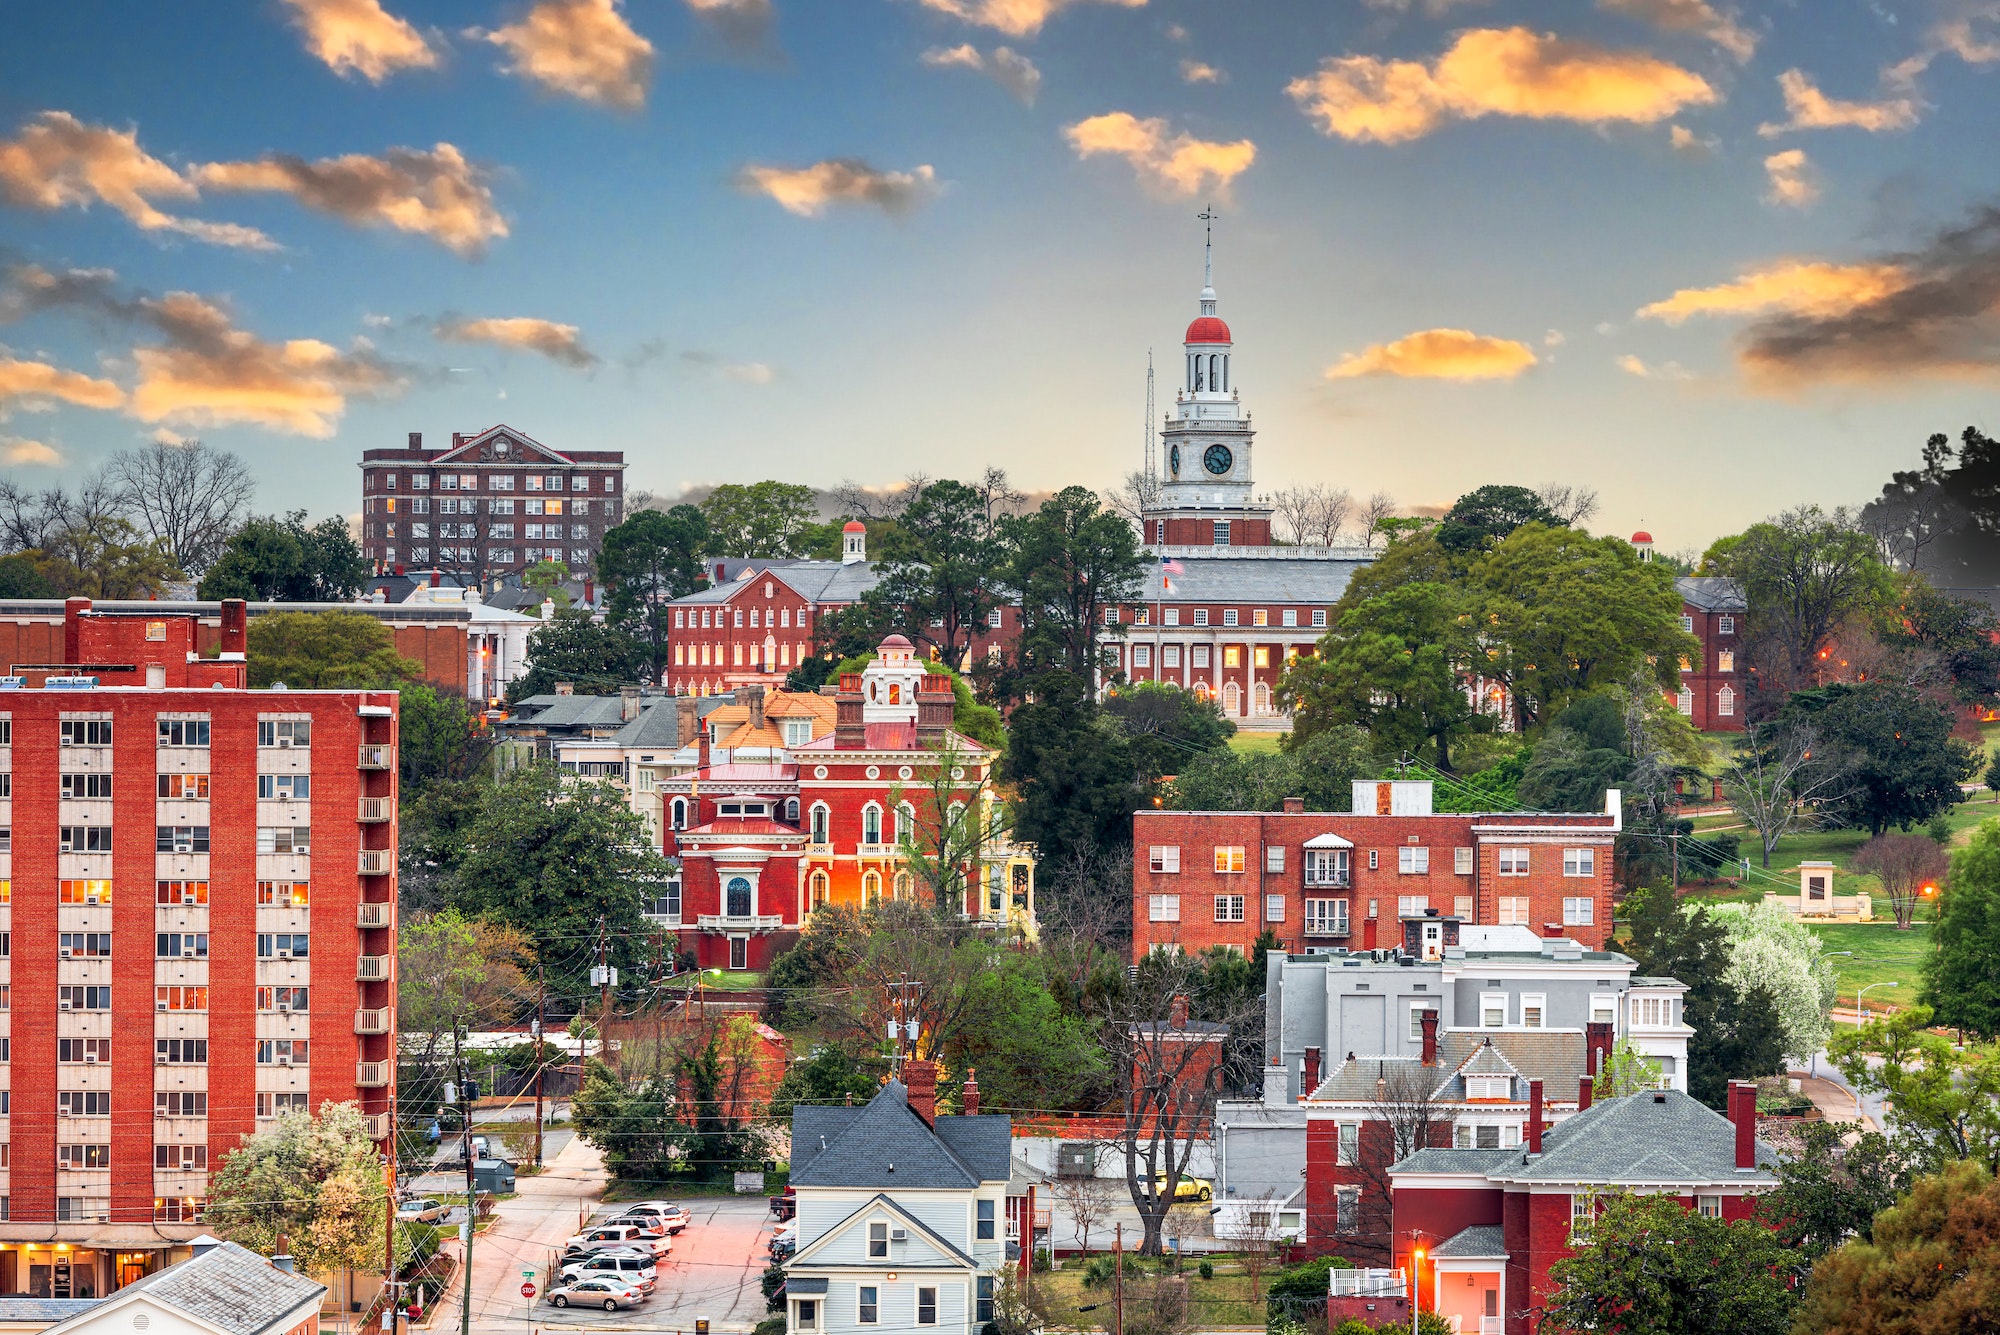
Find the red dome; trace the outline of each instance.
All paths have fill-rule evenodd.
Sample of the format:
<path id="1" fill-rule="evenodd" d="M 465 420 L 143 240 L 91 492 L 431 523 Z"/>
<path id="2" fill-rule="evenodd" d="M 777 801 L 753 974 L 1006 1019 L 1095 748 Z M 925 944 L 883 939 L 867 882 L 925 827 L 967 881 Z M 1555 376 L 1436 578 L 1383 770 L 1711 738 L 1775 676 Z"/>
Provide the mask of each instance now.
<path id="1" fill-rule="evenodd" d="M 1631 543 L 1635 545 L 1651 545 L 1654 541 L 1651 534 L 1642 530 L 1632 534 Z"/>
<path id="2" fill-rule="evenodd" d="M 866 532 L 866 524 L 857 520 L 850 520 L 843 526 L 843 533 L 847 533 Z"/>
<path id="3" fill-rule="evenodd" d="M 1188 325 L 1184 342 L 1189 344 L 1200 343 L 1213 343 L 1228 344 L 1232 342 L 1231 335 L 1227 325 L 1221 319 L 1211 316 L 1201 316 Z"/>

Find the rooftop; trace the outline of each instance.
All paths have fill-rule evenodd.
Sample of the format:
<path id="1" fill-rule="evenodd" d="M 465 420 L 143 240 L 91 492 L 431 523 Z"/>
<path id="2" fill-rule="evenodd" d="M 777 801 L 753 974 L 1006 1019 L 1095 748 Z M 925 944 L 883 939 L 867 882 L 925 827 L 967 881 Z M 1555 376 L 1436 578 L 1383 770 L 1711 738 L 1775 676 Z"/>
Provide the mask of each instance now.
<path id="1" fill-rule="evenodd" d="M 1007 1115 L 938 1116 L 932 1126 L 908 1106 L 908 1089 L 893 1079 L 862 1107 L 798 1106 L 793 1113 L 791 1184 L 803 1187 L 846 1187 L 876 1189 L 974 1188 L 983 1182 L 1006 1181 L 1011 1175 L 1011 1120 Z"/>

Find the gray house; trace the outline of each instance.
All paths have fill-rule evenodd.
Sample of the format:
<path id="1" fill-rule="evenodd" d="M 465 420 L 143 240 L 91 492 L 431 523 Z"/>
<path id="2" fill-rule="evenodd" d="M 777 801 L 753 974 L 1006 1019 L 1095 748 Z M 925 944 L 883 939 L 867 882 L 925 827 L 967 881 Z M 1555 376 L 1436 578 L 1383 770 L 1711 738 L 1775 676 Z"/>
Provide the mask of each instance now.
<path id="1" fill-rule="evenodd" d="M 968 1335 L 990 1320 L 1008 1248 L 1011 1119 L 1004 1115 L 977 1115 L 977 1086 L 966 1086 L 967 1115 L 939 1116 L 936 1111 L 936 1067 L 915 1060 L 904 1062 L 904 1083 L 892 1081 L 861 1107 L 798 1107 L 793 1114 L 791 1185 L 796 1196 L 797 1248 L 786 1269 L 787 1330 L 795 1335 L 863 1335 L 923 1328 Z"/>

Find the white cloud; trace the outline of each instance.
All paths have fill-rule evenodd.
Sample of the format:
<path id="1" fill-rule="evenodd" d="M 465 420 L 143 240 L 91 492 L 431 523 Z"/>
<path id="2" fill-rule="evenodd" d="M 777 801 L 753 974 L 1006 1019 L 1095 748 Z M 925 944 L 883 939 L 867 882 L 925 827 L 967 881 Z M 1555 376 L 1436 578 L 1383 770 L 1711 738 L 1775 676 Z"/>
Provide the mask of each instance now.
<path id="1" fill-rule="evenodd" d="M 377 84 L 399 69 L 436 67 L 440 58 L 425 37 L 407 21 L 384 10 L 379 0 L 282 0 L 292 9 L 294 22 L 304 36 L 307 50 L 338 74 L 356 73 Z"/>
<path id="2" fill-rule="evenodd" d="M 1789 115 L 1788 121 L 1762 124 L 1758 133 L 1768 137 L 1804 129 L 1857 128 L 1873 133 L 1908 129 L 1920 119 L 1919 107 L 1914 95 L 1889 96 L 1872 102 L 1839 100 L 1826 96 L 1809 77 L 1797 68 L 1781 73 L 1778 80 Z"/>
<path id="3" fill-rule="evenodd" d="M 435 335 L 444 341 L 462 343 L 486 343 L 496 346 L 534 352 L 564 365 L 582 369 L 596 365 L 600 359 L 584 346 L 577 326 L 531 317 L 476 318 L 445 316 L 434 324 Z"/>
<path id="4" fill-rule="evenodd" d="M 395 147 L 380 155 L 352 154 L 310 162 L 290 154 L 272 154 L 257 160 L 206 164 L 191 173 L 203 186 L 224 191 L 282 193 L 306 207 L 356 225 L 374 225 L 424 236 L 466 257 L 481 253 L 489 241 L 507 236 L 509 227 L 495 205 L 486 172 L 466 159 L 456 146 L 441 141 L 429 151 Z"/>
<path id="5" fill-rule="evenodd" d="M 1807 207 L 1818 199 L 1821 191 L 1810 162 L 1803 150 L 1792 149 L 1770 155 L 1764 160 L 1769 186 L 1766 198 L 1771 204 L 1793 207 Z"/>
<path id="6" fill-rule="evenodd" d="M 1208 63 L 1191 59 L 1184 59 L 1179 64 L 1179 71 L 1183 82 L 1191 85 L 1210 84 L 1218 84 L 1228 80 L 1225 72 Z"/>
<path id="7" fill-rule="evenodd" d="M 1638 357 L 1630 354 L 1625 354 L 1615 358 L 1615 364 L 1626 373 L 1641 379 L 1679 381 L 1693 378 L 1676 362 L 1668 361 L 1656 367 L 1650 366 Z"/>
<path id="8" fill-rule="evenodd" d="M 471 29 L 468 35 L 502 47 L 512 59 L 502 68 L 555 92 L 618 110 L 635 110 L 645 103 L 655 52 L 652 43 L 632 29 L 615 0 L 539 0 L 518 22 L 490 31 Z"/>
<path id="9" fill-rule="evenodd" d="M 934 169 L 926 163 L 906 172 L 879 169 L 859 159 L 828 159 L 803 168 L 786 168 L 754 164 L 743 167 L 736 176 L 740 190 L 766 195 L 794 215 L 816 218 L 832 205 L 867 205 L 893 215 L 912 211 L 932 199 L 939 189 Z"/>
<path id="10" fill-rule="evenodd" d="M 1026 105 L 1034 105 L 1043 76 L 1029 58 L 1005 46 L 996 47 L 990 55 L 983 54 L 970 43 L 948 48 L 934 48 L 923 53 L 921 58 L 924 64 L 937 68 L 959 67 L 984 72 Z"/>
<path id="11" fill-rule="evenodd" d="M 1191 197 L 1211 189 L 1226 190 L 1233 180 L 1253 164 L 1257 146 L 1248 139 L 1226 142 L 1200 140 L 1185 132 L 1173 132 L 1164 118 L 1137 118 L 1126 112 L 1112 112 L 1087 119 L 1065 128 L 1064 134 L 1081 159 L 1104 153 L 1125 158 L 1138 172 L 1142 180 L 1168 192 Z"/>
<path id="12" fill-rule="evenodd" d="M 971 23 L 993 28 L 1011 37 L 1032 37 L 1058 11 L 1079 4 L 1089 2 L 1128 8 L 1143 8 L 1148 0 L 918 0 L 924 7 Z"/>

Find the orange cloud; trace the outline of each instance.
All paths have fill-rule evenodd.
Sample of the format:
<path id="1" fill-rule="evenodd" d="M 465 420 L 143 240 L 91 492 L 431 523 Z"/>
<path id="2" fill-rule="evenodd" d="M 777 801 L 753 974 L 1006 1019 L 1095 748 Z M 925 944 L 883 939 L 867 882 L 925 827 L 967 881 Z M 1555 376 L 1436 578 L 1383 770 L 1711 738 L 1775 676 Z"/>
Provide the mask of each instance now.
<path id="1" fill-rule="evenodd" d="M 889 214 L 907 213 L 934 197 L 938 187 L 933 167 L 923 164 L 906 173 L 878 169 L 859 159 L 829 159 L 804 168 L 792 169 L 752 164 L 743 168 L 737 175 L 738 186 L 747 192 L 765 194 L 795 216 L 816 217 L 833 204 L 860 204 L 874 206 Z"/>
<path id="2" fill-rule="evenodd" d="M 1064 129 L 1064 134 L 1081 159 L 1105 153 L 1127 159 L 1144 180 L 1173 193 L 1192 196 L 1209 189 L 1226 190 L 1233 179 L 1249 168 L 1256 158 L 1256 145 L 1248 139 L 1226 142 L 1200 140 L 1184 132 L 1172 133 L 1164 118 L 1137 118 L 1123 111 L 1094 116 Z"/>
<path id="3" fill-rule="evenodd" d="M 62 454 L 54 447 L 44 442 L 16 437 L 0 437 L 0 459 L 13 466 L 60 466 L 64 461 Z"/>
<path id="4" fill-rule="evenodd" d="M 0 409 L 4 409 L 10 400 L 40 401 L 55 400 L 87 407 L 113 410 L 125 402 L 125 394 L 115 383 L 64 370 L 47 363 L 0 358 Z"/>
<path id="5" fill-rule="evenodd" d="M 1764 160 L 1769 186 L 1767 201 L 1775 204 L 1796 207 L 1806 207 L 1818 199 L 1821 191 L 1804 150 L 1792 149 L 1770 155 Z"/>
<path id="6" fill-rule="evenodd" d="M 1328 380 L 1383 375 L 1404 378 L 1463 380 L 1512 379 L 1539 362 L 1536 354 L 1525 342 L 1484 336 L 1462 329 L 1441 328 L 1416 332 L 1389 343 L 1372 345 L 1361 352 L 1347 356 L 1324 373 Z"/>
<path id="7" fill-rule="evenodd" d="M 1084 0 L 919 0 L 924 7 L 968 22 L 990 27 L 1013 37 L 1033 36 L 1056 12 Z M 1127 8 L 1144 7 L 1148 0 L 1093 0 L 1097 2 Z"/>
<path id="8" fill-rule="evenodd" d="M 436 323 L 435 332 L 440 339 L 460 343 L 485 343 L 535 352 L 568 366 L 586 368 L 597 363 L 599 358 L 583 346 L 577 326 L 528 317 L 466 319 L 448 316 Z"/>
<path id="9" fill-rule="evenodd" d="M 1207 84 L 1218 84 L 1226 81 L 1227 77 L 1223 71 L 1212 65 L 1192 59 L 1183 59 L 1178 66 L 1182 81 L 1190 85 Z"/>
<path id="10" fill-rule="evenodd" d="M 395 147 L 379 157 L 356 154 L 310 162 L 296 156 L 275 154 L 255 161 L 210 164 L 196 168 L 193 175 L 202 185 L 227 191 L 266 191 L 287 194 L 302 205 L 353 224 L 383 226 L 428 237 L 462 255 L 477 255 L 490 240 L 507 236 L 509 228 L 494 203 L 484 172 L 469 163 L 457 147 L 441 142 L 429 151 Z"/>
<path id="11" fill-rule="evenodd" d="M 1641 308 L 1636 315 L 1678 324 L 1695 315 L 1738 315 L 1782 312 L 1823 318 L 1845 314 L 1899 291 L 1910 281 L 1902 267 L 1884 262 L 1846 265 L 1817 261 L 1784 261 L 1743 274 L 1731 282 L 1710 287 L 1681 289 L 1664 299 Z"/>
<path id="12" fill-rule="evenodd" d="M 1734 15 L 1722 12 L 1704 0 L 1598 0 L 1598 8 L 1640 20 L 1664 32 L 1700 36 L 1712 42 L 1740 61 L 1748 61 L 1754 53 L 1758 38 L 1739 24 Z"/>
<path id="13" fill-rule="evenodd" d="M 1642 52 L 1613 50 L 1517 28 L 1466 30 L 1433 64 L 1359 56 L 1328 58 L 1314 75 L 1291 81 L 1286 90 L 1323 133 L 1351 140 L 1397 143 L 1425 136 L 1448 121 L 1495 115 L 1592 123 L 1657 123 L 1686 107 L 1716 103 L 1719 94 L 1698 74 Z"/>
<path id="14" fill-rule="evenodd" d="M 618 0 L 539 0 L 519 22 L 488 32 L 475 29 L 469 34 L 506 49 L 512 60 L 503 68 L 559 93 L 620 110 L 635 110 L 644 104 L 651 77 L 654 52 L 653 44 L 633 30 L 619 9 Z"/>
<path id="15" fill-rule="evenodd" d="M 1042 77 L 1040 71 L 1029 58 L 1004 45 L 995 48 L 989 57 L 970 44 L 963 44 L 956 47 L 931 49 L 922 54 L 923 64 L 937 68 L 960 67 L 985 72 L 1027 106 L 1032 106 L 1037 97 Z"/>
<path id="16" fill-rule="evenodd" d="M 161 211 L 154 200 L 193 201 L 200 196 L 196 185 L 168 164 L 148 154 L 137 144 L 136 131 L 120 131 L 84 124 L 65 111 L 45 111 L 11 140 L 0 140 L 0 197 L 15 206 L 46 211 L 102 203 L 114 209 L 142 230 L 172 232 L 219 245 L 262 250 L 276 250 L 276 244 L 255 228 L 183 218 Z"/>
<path id="17" fill-rule="evenodd" d="M 412 24 L 383 10 L 380 0 L 283 0 L 294 12 L 294 21 L 304 36 L 307 50 L 338 74 L 356 73 L 376 84 L 400 69 L 436 67 L 439 55 Z"/>
<path id="18" fill-rule="evenodd" d="M 1767 137 L 1805 129 L 1840 128 L 1859 128 L 1873 133 L 1906 129 L 1916 124 L 1920 115 L 1917 101 L 1911 96 L 1888 97 L 1876 102 L 1844 101 L 1828 97 L 1799 69 L 1790 69 L 1779 75 L 1779 82 L 1790 118 L 1783 123 L 1765 123 L 1758 132 Z"/>

